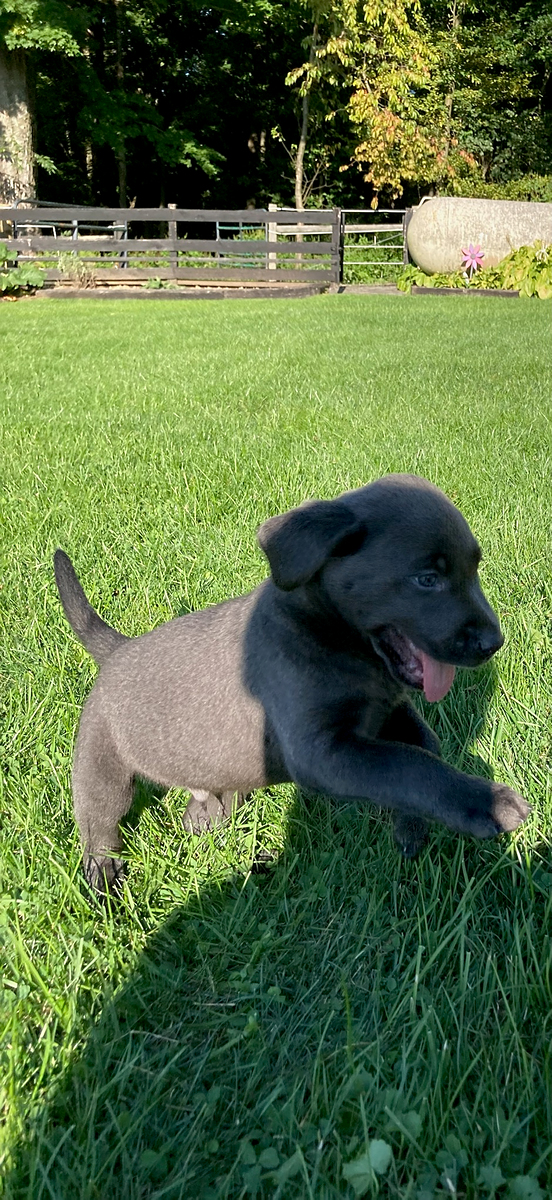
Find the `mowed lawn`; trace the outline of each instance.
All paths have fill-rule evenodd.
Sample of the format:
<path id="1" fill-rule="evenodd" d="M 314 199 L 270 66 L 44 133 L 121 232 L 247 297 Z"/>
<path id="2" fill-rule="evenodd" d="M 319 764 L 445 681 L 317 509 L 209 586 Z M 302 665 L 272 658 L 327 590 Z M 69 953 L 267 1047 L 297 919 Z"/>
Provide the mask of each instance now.
<path id="1" fill-rule="evenodd" d="M 1 305 L 1 851 L 0 930 L 3 946 L 0 1040 L 3 1135 L 0 1193 L 11 1200 L 201 1200 L 252 1196 L 307 1200 L 366 1195 L 419 1200 L 440 1196 L 546 1198 L 552 1196 L 552 810 L 550 772 L 552 676 L 552 366 L 550 350 L 552 304 L 492 299 L 343 295 L 299 301 L 126 302 L 40 301 Z M 503 623 L 507 643 L 488 670 L 460 673 L 448 698 L 428 711 L 449 761 L 473 773 L 489 772 L 520 790 L 534 807 L 518 834 L 482 844 L 436 828 L 417 862 L 403 862 L 394 848 L 388 813 L 304 800 L 291 785 L 257 794 L 228 827 L 194 840 L 182 830 L 183 793 L 141 789 L 126 828 L 127 883 L 119 906 L 101 908 L 84 891 L 71 806 L 70 771 L 76 723 L 97 669 L 64 623 L 53 580 L 52 553 L 59 544 L 71 554 L 93 604 L 127 635 L 250 589 L 267 574 L 254 534 L 260 521 L 311 496 L 330 497 L 391 471 L 415 471 L 441 485 L 461 508 L 483 546 L 482 582 Z"/>

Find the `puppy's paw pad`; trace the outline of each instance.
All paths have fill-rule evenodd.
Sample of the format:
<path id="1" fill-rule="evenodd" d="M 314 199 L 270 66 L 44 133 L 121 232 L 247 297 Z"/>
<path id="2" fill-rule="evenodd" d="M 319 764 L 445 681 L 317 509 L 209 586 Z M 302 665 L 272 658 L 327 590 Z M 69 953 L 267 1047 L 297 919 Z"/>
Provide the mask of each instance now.
<path id="1" fill-rule="evenodd" d="M 532 809 L 521 796 L 508 786 L 500 784 L 493 784 L 492 816 L 496 826 L 497 832 L 511 832 L 524 822 Z"/>

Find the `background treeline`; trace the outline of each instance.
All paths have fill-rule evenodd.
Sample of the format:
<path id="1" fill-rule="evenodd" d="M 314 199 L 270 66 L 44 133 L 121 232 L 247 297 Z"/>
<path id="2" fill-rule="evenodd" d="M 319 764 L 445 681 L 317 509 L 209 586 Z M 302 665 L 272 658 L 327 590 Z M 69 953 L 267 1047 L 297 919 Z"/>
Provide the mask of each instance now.
<path id="1" fill-rule="evenodd" d="M 80 4 L 51 0 L 0 0 L 0 170 L 15 196 L 35 187 L 40 198 L 79 203 L 198 206 L 293 205 L 362 205 L 414 201 L 427 190 L 552 200 L 552 11 L 549 0 L 289 0 L 147 0 L 95 0 Z M 25 137 L 32 148 L 25 167 Z"/>

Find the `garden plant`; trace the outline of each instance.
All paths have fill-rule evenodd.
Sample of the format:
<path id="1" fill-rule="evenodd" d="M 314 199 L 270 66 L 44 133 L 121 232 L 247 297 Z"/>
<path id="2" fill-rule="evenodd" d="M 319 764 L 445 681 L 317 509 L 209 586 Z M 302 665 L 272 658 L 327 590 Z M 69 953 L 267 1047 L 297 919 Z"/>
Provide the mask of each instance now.
<path id="1" fill-rule="evenodd" d="M 17 260 L 17 251 L 11 251 L 0 242 L 0 294 L 14 298 L 27 294 L 33 294 L 36 289 L 43 287 L 44 279 L 44 272 L 34 263 L 25 263 L 20 266 L 15 265 Z"/>

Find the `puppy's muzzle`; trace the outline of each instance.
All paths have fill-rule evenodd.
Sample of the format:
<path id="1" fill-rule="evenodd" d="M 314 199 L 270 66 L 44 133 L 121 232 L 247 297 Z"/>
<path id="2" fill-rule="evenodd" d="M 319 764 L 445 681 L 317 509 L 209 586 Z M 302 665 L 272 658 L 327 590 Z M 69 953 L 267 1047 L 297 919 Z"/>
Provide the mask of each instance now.
<path id="1" fill-rule="evenodd" d="M 464 627 L 456 642 L 453 660 L 458 666 L 475 667 L 485 664 L 502 646 L 505 640 L 497 623 L 487 623 L 483 626 L 474 623 L 470 623 Z"/>

